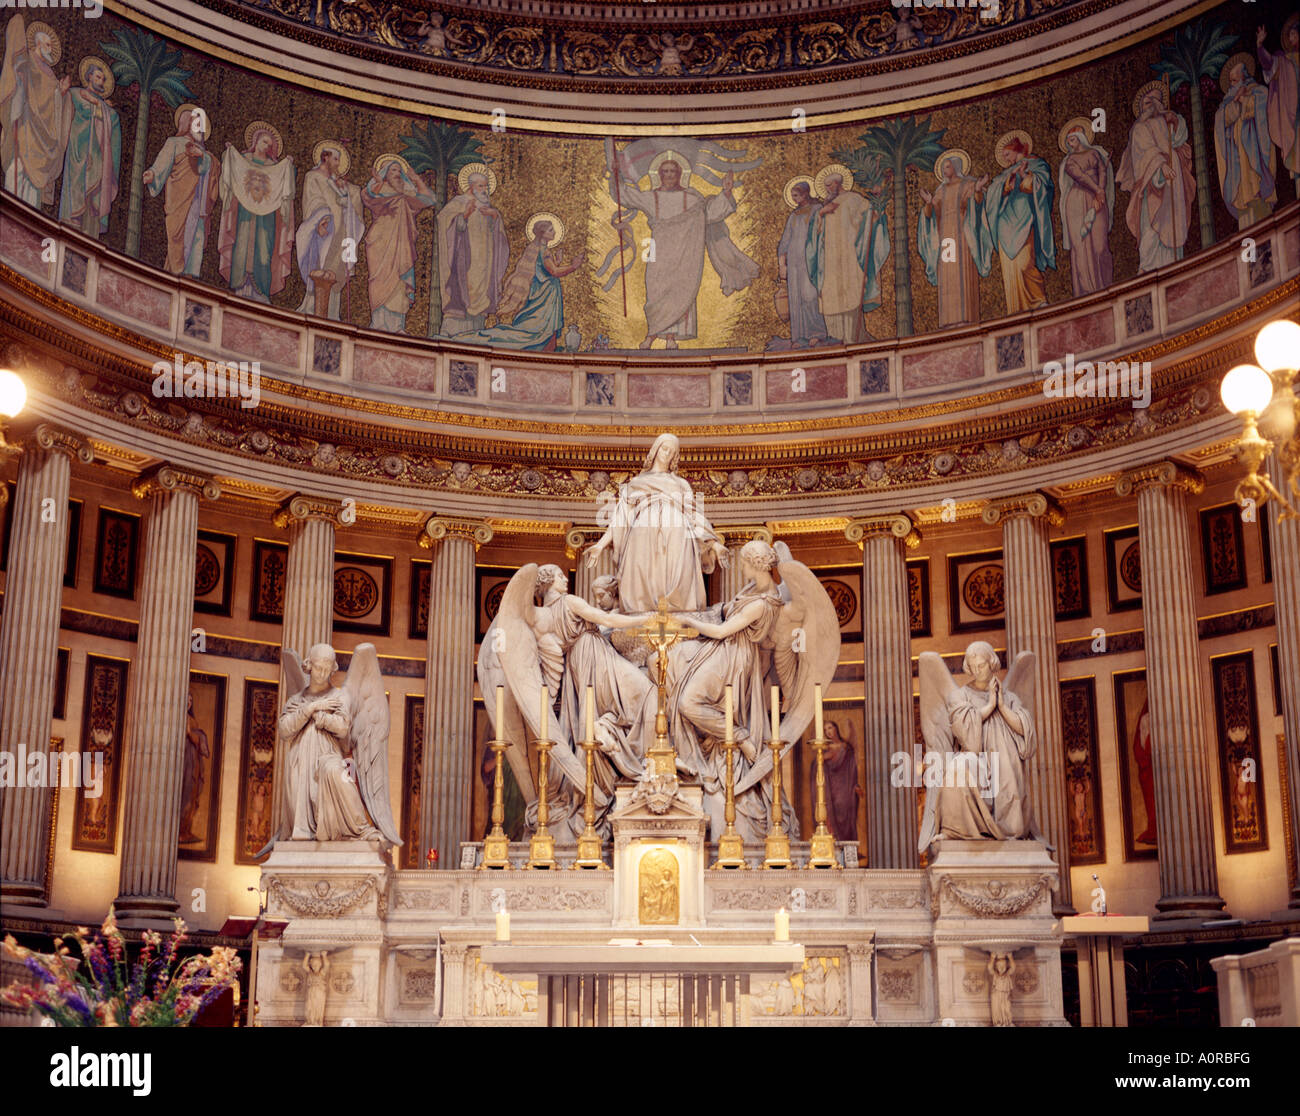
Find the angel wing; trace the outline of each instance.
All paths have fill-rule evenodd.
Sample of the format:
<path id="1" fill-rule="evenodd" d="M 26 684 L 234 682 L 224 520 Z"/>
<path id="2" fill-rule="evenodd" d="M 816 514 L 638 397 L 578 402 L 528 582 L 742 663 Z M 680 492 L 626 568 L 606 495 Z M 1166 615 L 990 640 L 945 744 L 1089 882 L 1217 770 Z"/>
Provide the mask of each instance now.
<path id="1" fill-rule="evenodd" d="M 402 845 L 389 800 L 388 743 L 390 724 L 389 708 L 375 646 L 365 642 L 355 648 L 343 688 L 349 700 L 351 715 L 351 735 L 358 787 L 364 804 L 372 820 L 386 840 L 397 846 Z"/>
<path id="2" fill-rule="evenodd" d="M 523 720 L 506 679 L 505 672 L 495 648 L 504 638 L 504 631 L 497 625 L 501 615 L 499 611 L 485 634 L 477 664 L 478 681 L 495 738 L 509 741 L 511 746 L 505 750 L 506 759 L 526 802 L 530 804 L 538 797 L 526 756 L 526 733 Z M 505 689 L 503 704 L 504 724 L 496 725 L 496 690 L 499 685 Z"/>
<path id="3" fill-rule="evenodd" d="M 773 660 L 784 698 L 786 712 L 781 721 L 781 739 L 786 743 L 782 755 L 801 738 L 814 716 L 814 688 L 818 683 L 826 691 L 833 679 L 840 652 L 840 632 L 838 618 L 830 598 L 816 576 L 807 566 L 790 558 L 784 543 L 777 543 L 783 599 L 788 591 L 789 600 L 781 609 L 772 634 Z M 765 777 L 772 767 L 772 750 L 765 749 L 737 786 L 735 794 L 740 794 Z"/>
<path id="4" fill-rule="evenodd" d="M 309 680 L 302 661 L 298 653 L 288 648 L 283 648 L 281 654 L 281 660 L 284 682 L 284 693 L 286 697 L 296 695 L 306 688 Z"/>
<path id="5" fill-rule="evenodd" d="M 522 568 L 512 577 L 503 595 L 494 624 L 502 635 L 484 643 L 494 645 L 501 676 L 498 682 L 507 688 L 507 706 L 512 698 L 523 723 L 519 737 L 506 737 L 512 744 L 506 755 L 518 779 L 514 745 L 519 743 L 519 765 L 527 770 L 526 752 L 523 745 L 528 732 L 534 739 L 541 735 L 542 724 L 539 697 L 544 682 L 537 638 L 528 617 L 533 605 L 538 565 L 531 563 Z M 585 787 L 585 767 L 574 751 L 570 741 L 562 737 L 560 725 L 552 709 L 547 709 L 546 737 L 557 743 L 549 758 L 577 787 Z M 521 790 L 526 784 L 520 780 Z"/>
<path id="6" fill-rule="evenodd" d="M 918 669 L 922 734 L 928 751 L 941 754 L 951 753 L 954 745 L 950 716 L 948 712 L 949 697 L 958 687 L 951 673 L 940 655 L 934 652 L 924 652 L 919 656 Z M 931 792 L 926 794 L 924 812 L 918 843 L 918 851 L 924 852 L 933 840 L 937 826 L 936 807 L 938 796 L 937 788 L 931 788 Z"/>
<path id="7" fill-rule="evenodd" d="M 1003 688 L 1019 699 L 1026 709 L 1031 719 L 1035 716 L 1036 687 L 1035 678 L 1036 655 L 1031 651 L 1021 651 L 1016 656 L 1009 668 L 1003 682 Z"/>

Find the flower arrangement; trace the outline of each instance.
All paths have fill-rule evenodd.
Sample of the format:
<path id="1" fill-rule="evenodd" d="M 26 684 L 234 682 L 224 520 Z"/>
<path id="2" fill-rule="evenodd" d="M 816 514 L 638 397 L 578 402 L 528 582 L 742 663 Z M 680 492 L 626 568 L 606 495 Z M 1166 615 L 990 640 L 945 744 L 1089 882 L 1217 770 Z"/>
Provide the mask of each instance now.
<path id="1" fill-rule="evenodd" d="M 29 973 L 37 979 L 35 985 L 16 983 L 0 991 L 0 1002 L 23 1011 L 34 1009 L 58 1027 L 152 1027 L 185 1026 L 207 1005 L 236 983 L 242 964 L 233 947 L 214 947 L 210 955 L 194 955 L 180 962 L 178 950 L 186 938 L 184 921 L 176 918 L 174 932 L 165 942 L 159 931 L 144 931 L 142 948 L 133 966 L 129 966 L 125 941 L 111 908 L 101 927 L 90 940 L 88 928 L 81 927 L 72 935 L 58 938 L 54 955 L 41 955 L 18 945 L 11 934 L 4 939 L 5 951 L 23 961 Z M 67 942 L 74 940 L 82 956 L 79 964 L 73 960 Z"/>

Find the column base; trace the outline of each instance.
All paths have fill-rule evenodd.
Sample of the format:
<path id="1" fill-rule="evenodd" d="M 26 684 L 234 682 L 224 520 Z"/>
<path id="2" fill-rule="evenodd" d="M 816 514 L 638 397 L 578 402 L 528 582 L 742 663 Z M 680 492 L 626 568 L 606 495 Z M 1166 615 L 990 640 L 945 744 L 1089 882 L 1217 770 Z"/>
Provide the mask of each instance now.
<path id="1" fill-rule="evenodd" d="M 1217 895 L 1163 897 L 1156 901 L 1155 906 L 1158 913 L 1152 916 L 1152 921 L 1193 920 L 1220 920 L 1232 917 L 1226 910 L 1226 901 Z"/>
<path id="2" fill-rule="evenodd" d="M 119 896 L 113 902 L 117 923 L 121 928 L 171 930 L 174 926 L 174 921 L 180 914 L 179 904 L 174 898 L 163 896 Z"/>
<path id="3" fill-rule="evenodd" d="M 27 921 L 41 923 L 52 923 L 64 921 L 65 915 L 64 910 L 52 908 L 45 904 L 29 904 L 9 901 L 9 897 L 5 896 L 0 902 L 0 923 L 7 927 L 16 921 Z"/>
<path id="4" fill-rule="evenodd" d="M 0 887 L 0 903 L 7 907 L 32 907 L 37 908 L 46 906 L 47 901 L 44 886 L 27 882 L 11 881 L 5 881 Z"/>

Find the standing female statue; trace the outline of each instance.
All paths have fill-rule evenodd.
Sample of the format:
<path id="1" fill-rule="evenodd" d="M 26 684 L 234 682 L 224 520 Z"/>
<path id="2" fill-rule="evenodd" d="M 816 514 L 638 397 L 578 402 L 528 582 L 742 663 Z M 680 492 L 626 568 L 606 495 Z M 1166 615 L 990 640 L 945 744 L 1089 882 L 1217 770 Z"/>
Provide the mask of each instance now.
<path id="1" fill-rule="evenodd" d="M 654 612 L 663 598 L 669 611 L 698 611 L 708 608 L 703 575 L 713 570 L 716 562 L 726 568 L 729 559 L 726 547 L 701 511 L 689 483 L 676 474 L 680 453 L 679 439 L 669 432 L 655 438 L 640 474 L 622 486 L 607 532 L 588 550 L 587 563 L 594 567 L 601 552 L 612 545 L 619 582 L 620 604 L 623 613 Z"/>

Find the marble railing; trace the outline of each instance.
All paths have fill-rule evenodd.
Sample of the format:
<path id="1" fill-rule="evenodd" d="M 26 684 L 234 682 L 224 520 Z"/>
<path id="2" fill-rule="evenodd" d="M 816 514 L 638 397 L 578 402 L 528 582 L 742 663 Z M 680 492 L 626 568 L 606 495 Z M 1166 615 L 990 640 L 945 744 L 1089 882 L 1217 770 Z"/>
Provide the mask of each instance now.
<path id="1" fill-rule="evenodd" d="M 1300 1027 L 1300 938 L 1289 938 L 1272 944 L 1266 949 L 1243 955 L 1230 955 L 1211 959 L 1211 965 L 1217 975 L 1221 1026 Z"/>
<path id="2" fill-rule="evenodd" d="M 176 350 L 200 358 L 260 362 L 263 396 L 303 401 L 305 388 L 329 393 L 309 400 L 314 407 L 405 404 L 407 422 L 424 410 L 609 425 L 611 434 L 631 416 L 690 423 L 737 424 L 859 415 L 862 427 L 913 423 L 912 406 L 951 415 L 989 405 L 989 392 L 1033 385 L 1044 362 L 1064 359 L 1151 358 L 1157 373 L 1217 331 L 1206 324 L 1258 301 L 1266 314 L 1286 313 L 1300 275 L 1300 205 L 1293 204 L 1251 230 L 1255 259 L 1250 263 L 1236 238 L 1161 271 L 1147 273 L 1092 296 L 969 328 L 871 344 L 777 354 L 705 357 L 580 353 L 533 354 L 395 336 L 247 302 L 192 280 L 162 275 L 7 198 L 0 224 L 0 263 L 79 311 L 75 324 L 88 339 L 124 341 L 144 369 Z"/>

